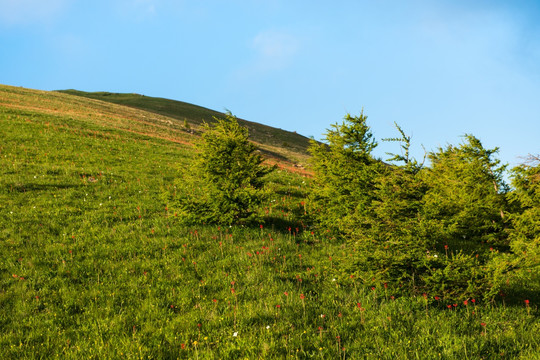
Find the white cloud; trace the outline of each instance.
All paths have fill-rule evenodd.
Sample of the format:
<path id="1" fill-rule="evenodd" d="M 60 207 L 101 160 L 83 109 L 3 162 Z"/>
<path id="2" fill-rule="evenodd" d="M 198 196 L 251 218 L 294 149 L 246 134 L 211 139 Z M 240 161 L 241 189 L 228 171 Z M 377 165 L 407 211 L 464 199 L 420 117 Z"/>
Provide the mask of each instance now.
<path id="1" fill-rule="evenodd" d="M 157 14 L 157 10 L 160 6 L 161 0 L 121 0 L 117 2 L 117 8 L 120 14 L 125 17 L 130 18 L 136 21 L 142 21 Z"/>
<path id="2" fill-rule="evenodd" d="M 300 37 L 289 32 L 278 30 L 269 30 L 260 32 L 249 41 L 247 51 L 243 58 L 244 60 L 241 65 L 230 73 L 230 84 L 240 83 L 243 84 L 249 83 L 251 84 L 260 80 L 261 76 L 264 77 L 287 69 L 294 66 L 301 48 L 302 42 Z"/>
<path id="3" fill-rule="evenodd" d="M 63 10 L 70 1 L 71 0 L 0 0 L 0 24 L 9 25 L 24 25 L 36 23 L 45 23 L 54 20 Z"/>
<path id="4" fill-rule="evenodd" d="M 133 3 L 134 8 L 138 10 L 147 14 L 155 14 L 156 10 L 156 1 L 154 0 L 134 0 Z"/>
<path id="5" fill-rule="evenodd" d="M 274 70 L 283 68 L 289 65 L 298 51 L 299 47 L 299 42 L 297 38 L 290 34 L 285 32 L 272 30 L 259 33 L 253 40 L 252 45 L 256 52 L 256 60 L 255 67 L 259 70 Z"/>

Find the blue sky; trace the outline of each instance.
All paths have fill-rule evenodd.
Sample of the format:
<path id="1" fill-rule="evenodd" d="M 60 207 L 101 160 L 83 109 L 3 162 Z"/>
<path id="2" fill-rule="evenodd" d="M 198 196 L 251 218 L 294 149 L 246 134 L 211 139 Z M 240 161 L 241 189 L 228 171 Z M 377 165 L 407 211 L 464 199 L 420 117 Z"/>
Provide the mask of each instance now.
<path id="1" fill-rule="evenodd" d="M 412 136 L 414 155 L 422 157 L 422 145 L 429 151 L 449 143 L 458 144 L 463 134 L 470 133 L 481 139 L 487 148 L 500 147 L 500 159 L 514 166 L 521 161 L 519 157 L 540 152 L 540 2 L 536 1 L 395 0 L 389 1 L 249 0 L 47 0 L 0 0 L 0 83 L 44 90 L 73 88 L 88 91 L 131 92 L 180 100 L 222 111 L 227 108 L 239 117 L 319 138 L 331 124 L 340 121 L 346 113 L 357 114 L 363 109 L 377 139 L 395 136 L 394 121 Z M 386 151 L 398 151 L 397 144 L 383 143 L 376 152 L 382 157 Z"/>

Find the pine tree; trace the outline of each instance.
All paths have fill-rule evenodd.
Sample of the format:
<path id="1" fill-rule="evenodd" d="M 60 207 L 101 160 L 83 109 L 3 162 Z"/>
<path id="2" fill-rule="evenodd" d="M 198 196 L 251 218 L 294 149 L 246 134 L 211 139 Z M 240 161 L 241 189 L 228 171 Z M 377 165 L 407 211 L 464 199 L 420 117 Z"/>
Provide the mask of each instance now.
<path id="1" fill-rule="evenodd" d="M 426 173 L 425 180 L 430 188 L 424 199 L 424 209 L 426 217 L 438 222 L 439 232 L 436 236 L 446 243 L 462 244 L 469 243 L 473 248 L 481 242 L 503 246 L 508 244 L 504 231 L 505 225 L 505 211 L 507 207 L 505 194 L 509 189 L 503 178 L 505 167 L 493 156 L 498 152 L 498 148 L 492 149 L 485 149 L 477 138 L 471 135 L 465 135 L 465 141 L 457 147 L 450 145 L 445 148 L 439 148 L 437 152 L 430 153 L 431 169 Z"/>
<path id="2" fill-rule="evenodd" d="M 178 186 L 184 187 L 184 191 L 180 191 L 176 201 L 181 215 L 186 222 L 199 223 L 240 224 L 247 223 L 257 218 L 256 207 L 264 199 L 264 190 L 265 176 L 274 169 L 261 165 L 264 160 L 253 143 L 248 140 L 248 132 L 247 128 L 240 126 L 235 117 L 229 114 L 224 120 L 216 118 L 213 126 L 206 124 L 202 139 L 197 148 L 197 156 L 194 162 L 177 182 Z"/>
<path id="3" fill-rule="evenodd" d="M 419 277 L 425 269 L 422 264 L 426 254 L 432 246 L 428 224 L 421 218 L 423 197 L 427 191 L 427 187 L 419 174 L 423 169 L 423 165 L 410 156 L 411 137 L 405 134 L 399 125 L 394 124 L 401 136 L 396 138 L 383 139 L 383 141 L 399 142 L 402 154 L 387 153 L 390 157 L 387 161 L 395 163 L 387 166 L 387 170 L 378 174 L 372 192 L 372 201 L 368 209 L 366 220 L 370 225 L 364 235 L 356 238 L 354 243 L 359 253 L 354 266 L 378 282 L 389 283 L 409 283 L 414 287 L 419 281 Z"/>
<path id="4" fill-rule="evenodd" d="M 514 190 L 508 195 L 514 207 L 514 211 L 510 215 L 512 228 L 509 232 L 509 237 L 512 250 L 518 256 L 520 266 L 540 270 L 540 156 L 530 156 L 529 163 L 514 168 L 512 172 L 512 183 Z"/>
<path id="5" fill-rule="evenodd" d="M 324 144 L 312 141 L 310 149 L 312 156 L 312 166 L 315 176 L 311 199 L 311 210 L 320 226 L 326 229 L 331 229 L 342 234 L 349 234 L 361 231 L 366 224 L 364 216 L 372 201 L 372 192 L 374 188 L 377 174 L 385 170 L 383 165 L 372 157 L 372 150 L 377 146 L 370 129 L 366 122 L 367 117 L 362 113 L 358 116 L 352 116 L 348 113 L 341 124 L 334 124 L 327 131 Z"/>

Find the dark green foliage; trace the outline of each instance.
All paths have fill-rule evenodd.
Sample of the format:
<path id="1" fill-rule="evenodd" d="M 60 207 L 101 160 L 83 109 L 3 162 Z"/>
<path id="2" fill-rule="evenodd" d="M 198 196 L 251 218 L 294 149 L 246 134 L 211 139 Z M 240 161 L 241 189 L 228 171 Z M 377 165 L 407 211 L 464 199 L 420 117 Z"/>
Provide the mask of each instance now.
<path id="1" fill-rule="evenodd" d="M 331 227 L 340 232 L 356 249 L 356 255 L 344 259 L 342 269 L 348 273 L 352 272 L 368 283 L 383 283 L 401 286 L 401 292 L 425 292 L 428 287 L 445 298 L 460 299 L 472 296 L 490 298 L 494 296 L 500 287 L 500 278 L 510 267 L 508 262 L 485 254 L 487 249 L 479 249 L 480 243 L 489 241 L 501 245 L 506 244 L 503 236 L 506 186 L 502 179 L 503 167 L 492 157 L 496 150 L 485 150 L 477 139 L 466 135 L 467 142 L 459 147 L 449 147 L 430 154 L 432 168 L 426 168 L 409 155 L 410 139 L 396 123 L 400 137 L 387 139 L 401 144 L 401 155 L 389 154 L 396 165 L 386 165 L 370 155 L 376 143 L 365 121 L 366 117 L 362 114 L 358 117 L 347 116 L 343 124 L 334 126 L 327 134 L 328 146 L 314 144 L 311 149 L 316 176 L 313 203 L 320 226 Z M 470 244 L 472 237 L 472 245 L 463 244 L 464 236 Z M 449 254 L 447 244 L 453 245 Z M 490 272 L 483 271 L 487 267 L 492 268 Z"/>
<path id="2" fill-rule="evenodd" d="M 322 144 L 312 141 L 310 149 L 312 156 L 312 163 L 315 174 L 315 184 L 311 198 L 312 211 L 318 222 L 322 227 L 343 233 L 357 232 L 369 225 L 364 221 L 366 212 L 373 198 L 373 192 L 378 173 L 386 171 L 385 166 L 371 156 L 372 150 L 377 146 L 369 127 L 366 123 L 367 117 L 362 113 L 357 118 L 348 114 L 341 124 L 333 124 L 326 134 L 326 144 Z"/>
<path id="3" fill-rule="evenodd" d="M 201 141 L 197 147 L 197 158 L 179 180 L 175 182 L 176 187 L 185 189 L 178 192 L 172 202 L 173 206 L 177 206 L 182 219 L 189 223 L 214 223 L 231 225 L 250 222 L 258 218 L 254 208 L 264 199 L 263 187 L 264 178 L 272 169 L 261 165 L 263 160 L 255 145 L 249 141 L 247 128 L 240 126 L 235 117 L 228 115 L 226 119 L 216 119 L 215 126 L 206 125 Z"/>
<path id="4" fill-rule="evenodd" d="M 529 268 L 538 268 L 540 265 L 540 158 L 531 156 L 531 160 L 530 164 L 524 164 L 513 169 L 512 180 L 512 184 L 515 189 L 509 196 L 511 201 L 514 206 L 515 212 L 510 215 L 513 227 L 509 232 L 509 236 L 511 247 L 514 252 L 520 259 L 520 265 Z"/>
<path id="5" fill-rule="evenodd" d="M 504 235 L 506 202 L 505 197 L 508 188 L 503 179 L 505 167 L 500 165 L 500 161 L 493 158 L 499 149 L 485 149 L 477 138 L 471 135 L 466 135 L 464 143 L 456 147 L 451 145 L 429 154 L 432 167 L 425 172 L 425 180 L 430 186 L 424 200 L 424 209 L 426 217 L 438 223 L 440 231 L 436 236 L 446 243 L 465 240 L 474 249 L 478 243 L 487 243 L 504 246 L 508 243 Z"/>
<path id="6" fill-rule="evenodd" d="M 397 130 L 401 133 L 401 138 L 384 139 L 384 141 L 393 141 L 401 143 L 402 155 L 388 154 L 393 157 L 389 160 L 403 163 L 398 165 L 387 166 L 385 171 L 378 174 L 372 194 L 372 201 L 369 205 L 366 214 L 366 218 L 370 225 L 364 233 L 354 236 L 355 245 L 359 250 L 359 255 L 355 264 L 358 270 L 366 277 L 377 282 L 400 284 L 407 283 L 411 285 L 406 287 L 405 291 L 414 290 L 420 284 L 419 277 L 425 269 L 423 263 L 429 249 L 433 248 L 434 242 L 431 236 L 430 224 L 421 216 L 423 197 L 427 190 L 426 185 L 419 174 L 423 166 L 409 156 L 410 139 L 396 123 Z"/>
<path id="7" fill-rule="evenodd" d="M 433 248 L 433 240 L 430 236 L 429 224 L 420 216 L 422 197 L 426 190 L 425 185 L 418 176 L 404 168 L 397 167 L 378 177 L 378 181 L 373 193 L 374 199 L 367 210 L 367 220 L 371 225 L 362 233 L 356 233 L 354 237 L 355 246 L 360 252 L 355 266 L 368 278 L 385 283 L 398 283 L 409 282 L 414 288 L 415 280 L 423 270 L 423 261 L 428 250 Z"/>
<path id="8" fill-rule="evenodd" d="M 472 298 L 490 300 L 498 294 L 505 280 L 505 275 L 510 269 L 509 261 L 496 253 L 492 253 L 489 259 L 482 259 L 476 256 L 464 253 L 460 251 L 455 254 L 436 257 L 431 256 L 427 256 L 424 262 L 424 271 L 421 277 L 421 281 L 424 287 L 425 291 L 452 301 L 461 301 Z"/>

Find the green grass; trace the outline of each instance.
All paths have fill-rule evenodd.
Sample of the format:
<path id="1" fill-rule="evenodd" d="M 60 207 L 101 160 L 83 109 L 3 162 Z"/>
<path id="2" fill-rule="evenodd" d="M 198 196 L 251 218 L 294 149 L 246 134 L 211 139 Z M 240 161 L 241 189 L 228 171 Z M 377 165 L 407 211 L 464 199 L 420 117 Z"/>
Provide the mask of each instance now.
<path id="1" fill-rule="evenodd" d="M 108 108 L 96 102 L 61 94 L 0 87 L 0 120 L 2 135 L 0 142 L 0 359 L 64 358 L 69 359 L 269 359 L 273 358 L 376 359 L 534 359 L 540 357 L 539 283 L 537 275 L 509 280 L 509 295 L 493 303 L 455 304 L 432 299 L 436 295 L 391 298 L 392 289 L 385 289 L 383 284 L 369 284 L 339 271 L 340 259 L 355 255 L 353 249 L 324 232 L 313 232 L 297 220 L 308 188 L 308 179 L 281 170 L 273 173 L 270 186 L 274 194 L 260 210 L 267 216 L 262 228 L 202 226 L 187 228 L 160 198 L 192 156 L 189 133 L 160 126 L 166 121 L 136 122 L 144 113 L 117 106 Z"/>

